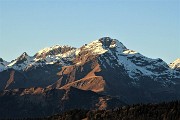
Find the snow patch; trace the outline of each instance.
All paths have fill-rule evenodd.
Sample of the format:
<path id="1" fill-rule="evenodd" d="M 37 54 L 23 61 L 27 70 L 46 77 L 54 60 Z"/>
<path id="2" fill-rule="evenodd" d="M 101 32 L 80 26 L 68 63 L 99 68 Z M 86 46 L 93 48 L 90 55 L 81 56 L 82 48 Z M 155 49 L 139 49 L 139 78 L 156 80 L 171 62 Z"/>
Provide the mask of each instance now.
<path id="1" fill-rule="evenodd" d="M 102 43 L 98 40 L 96 40 L 94 41 L 89 44 L 85 46 L 84 50 L 91 51 L 92 51 L 93 54 L 102 54 L 108 51 L 109 50 L 104 49 Z"/>
<path id="2" fill-rule="evenodd" d="M 173 62 L 169 64 L 169 67 L 173 69 L 177 69 L 176 68 L 180 69 L 180 58 L 177 59 Z"/>
<path id="3" fill-rule="evenodd" d="M 128 50 L 130 49 L 126 50 L 122 53 L 127 54 L 136 54 L 137 52 L 133 50 Z"/>

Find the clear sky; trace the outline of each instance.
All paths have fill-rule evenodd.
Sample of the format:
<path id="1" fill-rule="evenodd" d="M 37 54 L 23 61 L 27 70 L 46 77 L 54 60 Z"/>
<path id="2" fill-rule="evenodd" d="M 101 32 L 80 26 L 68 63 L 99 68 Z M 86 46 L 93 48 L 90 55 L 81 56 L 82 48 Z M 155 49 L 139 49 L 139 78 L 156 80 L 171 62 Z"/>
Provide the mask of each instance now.
<path id="1" fill-rule="evenodd" d="M 8 61 L 16 58 L 25 51 L 30 55 L 34 55 L 38 51 L 43 48 L 58 44 L 63 45 L 70 45 L 75 47 L 79 47 L 84 44 L 107 35 L 112 38 L 115 38 L 122 42 L 127 48 L 135 50 L 148 57 L 155 58 L 161 58 L 168 63 L 173 61 L 177 58 L 180 58 L 180 0 L 0 0 L 0 57 Z"/>

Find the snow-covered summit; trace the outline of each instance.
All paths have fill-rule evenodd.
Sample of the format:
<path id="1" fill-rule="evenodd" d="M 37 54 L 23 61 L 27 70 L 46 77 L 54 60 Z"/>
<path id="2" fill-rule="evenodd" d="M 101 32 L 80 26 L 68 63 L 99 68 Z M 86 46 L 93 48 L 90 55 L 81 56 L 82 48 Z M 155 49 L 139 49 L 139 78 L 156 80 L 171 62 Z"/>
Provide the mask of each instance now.
<path id="1" fill-rule="evenodd" d="M 48 48 L 45 48 L 36 53 L 34 56 L 30 56 L 25 52 L 22 54 L 16 59 L 11 62 L 5 66 L 3 70 L 5 69 L 12 68 L 18 70 L 26 70 L 33 67 L 34 68 L 39 67 L 43 67 L 45 65 L 49 64 L 53 64 L 58 63 L 62 65 L 68 65 L 69 61 L 71 61 L 73 57 L 77 54 L 78 49 L 73 48 L 75 47 L 65 46 L 56 45 Z"/>
<path id="2" fill-rule="evenodd" d="M 18 61 L 25 59 L 29 56 L 25 51 L 24 53 L 17 58 L 17 62 Z"/>
<path id="3" fill-rule="evenodd" d="M 110 37 L 102 37 L 104 38 L 100 38 L 99 40 L 102 44 L 104 49 L 111 48 L 113 48 L 118 47 L 120 51 L 119 52 L 121 52 L 125 50 L 126 49 L 127 49 L 122 43 L 115 39 L 111 39 Z M 120 50 L 120 49 L 121 49 L 122 50 Z"/>
<path id="4" fill-rule="evenodd" d="M 104 37 L 97 40 L 94 40 L 94 41 L 88 44 L 87 44 L 84 46 L 82 48 L 83 51 L 91 51 L 94 55 L 99 54 L 103 54 L 111 49 L 116 48 L 118 48 L 119 52 L 123 53 L 122 52 L 126 50 L 127 50 L 127 49 L 122 43 L 115 39 L 111 39 L 110 37 Z"/>
<path id="5" fill-rule="evenodd" d="M 167 63 L 163 61 L 164 60 L 158 58 L 156 59 L 149 58 L 133 50 L 131 50 L 125 47 L 122 43 L 115 39 L 112 39 L 108 37 L 105 37 L 95 41 L 100 45 L 96 47 L 95 46 L 91 48 L 95 48 L 94 51 L 96 51 L 98 50 L 102 52 L 97 52 L 101 54 L 99 59 L 101 62 L 102 66 L 103 66 L 106 68 L 110 67 L 115 68 L 118 66 L 123 66 L 129 76 L 130 77 L 136 80 L 137 80 L 142 76 L 148 76 L 154 79 L 155 80 L 167 80 L 164 82 L 168 82 L 169 78 L 170 80 L 172 76 L 180 78 L 180 76 L 174 76 L 174 74 L 179 74 L 175 71 L 171 70 L 167 64 Z M 163 77 L 166 76 L 166 78 Z M 97 42 L 99 41 L 100 43 Z"/>
<path id="6" fill-rule="evenodd" d="M 30 56 L 25 52 L 23 53 L 16 59 L 9 63 L 6 67 L 6 69 L 11 68 L 13 68 L 17 70 L 22 70 L 28 65 L 33 62 L 33 57 Z"/>
<path id="7" fill-rule="evenodd" d="M 37 52 L 35 55 L 36 58 L 44 58 L 48 55 L 55 55 L 62 54 L 69 51 L 73 49 L 75 49 L 75 48 L 70 46 L 64 45 L 63 46 L 59 45 L 54 45 L 56 46 L 48 47 L 47 47 Z"/>

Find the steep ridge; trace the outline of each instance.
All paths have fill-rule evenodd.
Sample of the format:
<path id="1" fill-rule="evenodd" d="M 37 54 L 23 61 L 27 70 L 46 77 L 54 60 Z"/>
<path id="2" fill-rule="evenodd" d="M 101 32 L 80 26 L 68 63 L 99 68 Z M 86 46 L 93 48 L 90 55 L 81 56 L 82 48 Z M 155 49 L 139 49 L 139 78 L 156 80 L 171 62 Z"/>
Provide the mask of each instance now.
<path id="1" fill-rule="evenodd" d="M 16 70 L 24 70 L 27 66 L 33 62 L 33 57 L 28 56 L 28 55 L 25 51 L 23 54 L 18 57 L 18 58 L 14 60 L 9 64 L 8 64 L 7 68 L 12 68 Z"/>

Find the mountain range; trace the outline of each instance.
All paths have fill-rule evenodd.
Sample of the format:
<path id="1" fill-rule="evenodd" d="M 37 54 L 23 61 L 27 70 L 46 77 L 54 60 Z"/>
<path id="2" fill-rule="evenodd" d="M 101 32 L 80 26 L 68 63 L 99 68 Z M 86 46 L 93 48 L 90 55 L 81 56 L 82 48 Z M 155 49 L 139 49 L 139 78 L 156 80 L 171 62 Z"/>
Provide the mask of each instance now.
<path id="1" fill-rule="evenodd" d="M 57 45 L 47 48 L 45 48 L 37 52 L 34 56 L 30 56 L 25 52 L 16 59 L 8 62 L 0 58 L 0 118 L 6 118 L 34 117 L 46 116 L 61 112 L 66 110 L 78 108 L 85 109 L 106 109 L 113 108 L 130 104 L 143 103 L 155 103 L 165 101 L 180 100 L 180 58 L 170 64 L 168 64 L 161 59 L 160 58 L 154 59 L 149 58 L 133 50 L 126 48 L 122 43 L 115 39 L 108 37 L 104 37 L 87 44 L 86 44 L 79 48 L 68 46 L 63 46 Z"/>

